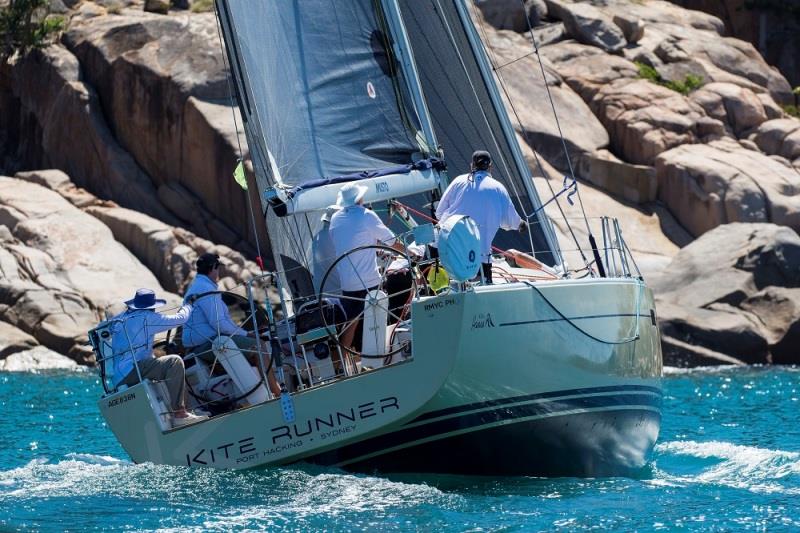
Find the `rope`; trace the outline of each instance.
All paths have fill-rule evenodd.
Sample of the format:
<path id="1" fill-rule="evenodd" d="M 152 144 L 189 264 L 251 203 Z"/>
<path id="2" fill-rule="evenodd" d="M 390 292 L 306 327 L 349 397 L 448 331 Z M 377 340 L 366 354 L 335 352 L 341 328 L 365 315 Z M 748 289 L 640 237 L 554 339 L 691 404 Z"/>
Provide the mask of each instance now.
<path id="1" fill-rule="evenodd" d="M 637 293 L 636 309 L 635 332 L 633 336 L 616 341 L 607 341 L 599 338 L 589 333 L 576 324 L 574 321 L 564 315 L 551 301 L 546 298 L 539 288 L 530 282 L 524 280 L 524 283 L 532 288 L 548 305 L 559 317 L 570 324 L 574 328 L 587 337 L 602 344 L 611 345 L 620 345 L 634 342 L 640 338 L 639 328 L 640 316 L 640 302 L 643 283 L 637 282 L 639 289 Z"/>
<path id="2" fill-rule="evenodd" d="M 216 28 L 220 45 L 221 54 L 223 59 L 223 64 L 228 73 L 226 77 L 229 93 L 229 98 L 234 125 L 238 149 L 238 163 L 244 166 L 243 151 L 240 138 L 238 124 L 235 113 L 236 105 L 234 98 L 234 91 L 231 79 L 232 71 L 228 64 L 221 32 L 220 21 L 220 16 L 216 2 L 214 2 Z M 255 241 L 258 260 L 255 262 L 258 264 L 262 274 L 265 272 L 260 248 L 260 244 L 255 219 L 248 189 L 245 193 L 249 217 L 252 227 L 253 233 L 253 237 Z"/>

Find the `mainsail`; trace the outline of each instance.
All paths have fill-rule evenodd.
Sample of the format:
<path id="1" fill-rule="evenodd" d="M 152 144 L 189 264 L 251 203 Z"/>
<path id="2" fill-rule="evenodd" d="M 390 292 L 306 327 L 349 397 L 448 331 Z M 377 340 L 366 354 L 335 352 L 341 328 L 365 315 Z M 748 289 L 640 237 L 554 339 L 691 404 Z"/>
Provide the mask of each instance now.
<path id="1" fill-rule="evenodd" d="M 409 74 L 396 54 L 398 36 L 390 31 L 395 23 L 376 0 L 297 0 L 291 1 L 217 0 L 217 7 L 260 192 L 276 209 L 265 209 L 273 252 L 280 271 L 295 271 L 286 279 L 295 297 L 312 293 L 308 271 L 311 241 L 318 228 L 321 211 L 334 201 L 343 181 L 362 179 L 372 187 L 368 202 L 438 189 L 441 164 L 430 147 L 436 145 L 419 100 L 419 88 L 411 85 Z"/>

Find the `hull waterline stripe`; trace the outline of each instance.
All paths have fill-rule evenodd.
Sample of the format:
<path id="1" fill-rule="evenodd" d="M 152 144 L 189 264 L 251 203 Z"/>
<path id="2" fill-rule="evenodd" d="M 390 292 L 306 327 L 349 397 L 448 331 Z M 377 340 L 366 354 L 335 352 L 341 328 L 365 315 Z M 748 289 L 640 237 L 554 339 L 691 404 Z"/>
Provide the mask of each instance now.
<path id="1" fill-rule="evenodd" d="M 432 423 L 463 415 L 494 411 L 494 405 L 479 405 L 474 408 L 460 410 L 458 413 L 453 413 L 435 417 L 436 418 L 427 417 L 424 419 L 418 418 L 407 423 L 402 427 L 407 428 L 415 427 Z M 620 395 L 616 390 L 612 392 L 603 392 L 587 394 L 579 394 L 559 396 L 557 401 L 597 397 L 612 397 Z M 532 399 L 526 399 L 522 397 L 523 399 L 519 401 L 502 403 L 508 408 L 514 408 L 525 405 L 552 403 L 555 400 L 542 398 Z M 641 394 L 651 396 L 659 406 L 663 395 L 648 391 L 641 391 L 636 393 L 637 395 Z M 485 402 L 488 404 L 492 402 Z"/>
<path id="2" fill-rule="evenodd" d="M 383 449 L 335 464 L 334 467 L 344 467 L 379 456 L 424 444 L 444 439 L 503 426 L 518 424 L 555 417 L 602 412 L 627 411 L 648 411 L 661 416 L 661 409 L 645 406 L 619 406 L 617 407 L 603 407 L 567 410 L 555 413 L 541 414 L 509 419 L 500 420 L 479 426 L 475 426 L 438 434 L 401 444 L 387 449 Z"/>
<path id="3" fill-rule="evenodd" d="M 648 394 L 626 394 L 613 396 L 593 396 L 497 408 L 491 411 L 466 414 L 412 427 L 403 427 L 393 432 L 366 439 L 333 451 L 316 455 L 326 464 L 349 463 L 356 457 L 379 451 L 405 447 L 411 443 L 425 439 L 436 440 L 456 431 L 464 432 L 475 431 L 482 427 L 502 421 L 512 421 L 519 418 L 537 417 L 542 418 L 561 416 L 571 412 L 584 412 L 611 410 L 648 410 L 660 414 L 661 399 Z M 331 460 L 325 461 L 324 456 L 332 456 Z M 351 457 L 342 457 L 343 454 Z"/>
<path id="4" fill-rule="evenodd" d="M 605 393 L 640 392 L 655 394 L 659 397 L 663 396 L 663 391 L 659 387 L 643 385 L 617 385 L 609 386 L 562 390 L 490 400 L 446 408 L 425 413 L 410 421 L 405 425 L 410 426 L 422 421 L 442 417 L 447 415 L 477 410 L 489 407 L 513 404 L 542 399 L 556 399 Z"/>

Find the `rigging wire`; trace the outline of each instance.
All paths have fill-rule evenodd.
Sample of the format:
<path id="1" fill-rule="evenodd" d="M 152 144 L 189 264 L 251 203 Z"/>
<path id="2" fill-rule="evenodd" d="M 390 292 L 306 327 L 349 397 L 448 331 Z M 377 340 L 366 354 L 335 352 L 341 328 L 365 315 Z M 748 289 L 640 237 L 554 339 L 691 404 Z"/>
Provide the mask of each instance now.
<path id="1" fill-rule="evenodd" d="M 440 19 L 444 28 L 446 29 L 450 42 L 458 57 L 461 67 L 465 73 L 478 107 L 481 111 L 482 117 L 496 149 L 505 168 L 506 175 L 507 175 L 517 198 L 521 198 L 511 174 L 509 165 L 502 150 L 485 111 L 480 103 L 480 99 L 476 88 L 469 74 L 469 71 L 464 60 L 450 25 L 445 15 L 440 0 L 435 0 Z M 520 200 L 521 210 L 528 218 L 524 208 Z"/>
<path id="2" fill-rule="evenodd" d="M 559 201 L 540 159 L 538 152 L 532 149 L 536 164 L 550 192 L 553 199 L 556 199 L 556 204 L 568 230 L 586 266 L 590 264 L 585 256 L 575 233 Z M 493 71 L 497 73 L 497 77 L 500 85 L 518 124 L 523 137 L 530 146 L 529 137 L 527 130 L 523 128 L 521 119 L 507 88 L 505 81 L 499 69 L 522 58 L 517 59 L 500 67 L 493 67 Z M 485 31 L 483 24 L 478 23 L 478 28 L 488 49 L 493 52 L 492 48 Z M 565 262 L 556 238 L 556 247 L 561 259 L 562 264 Z M 543 78 L 546 87 L 546 78 Z M 527 54 L 522 57 L 526 57 L 531 54 Z M 535 53 L 538 55 L 538 49 Z"/>
<path id="3" fill-rule="evenodd" d="M 575 176 L 573 167 L 569 153 L 556 110 L 554 102 L 547 80 L 542 60 L 530 20 L 526 14 L 525 18 L 529 36 L 539 63 L 543 81 L 551 107 L 567 163 L 571 178 L 575 181 Z M 589 233 L 590 238 L 592 234 L 584 208 L 579 190 L 577 194 L 588 235 Z M 525 0 L 520 0 L 521 7 L 525 12 Z"/>
<path id="4" fill-rule="evenodd" d="M 237 106 L 234 97 L 234 90 L 231 79 L 232 75 L 231 67 L 228 64 L 220 26 L 220 16 L 216 2 L 214 2 L 215 16 L 216 27 L 224 66 L 228 73 L 226 77 L 229 92 L 229 96 L 235 131 L 238 149 L 238 162 L 243 165 L 244 171 L 244 158 L 235 111 Z M 252 227 L 253 233 L 253 237 L 255 241 L 258 260 L 257 263 L 263 275 L 264 272 L 264 266 L 260 248 L 260 244 L 252 204 L 250 197 L 249 189 L 245 189 L 245 194 L 249 217 Z"/>

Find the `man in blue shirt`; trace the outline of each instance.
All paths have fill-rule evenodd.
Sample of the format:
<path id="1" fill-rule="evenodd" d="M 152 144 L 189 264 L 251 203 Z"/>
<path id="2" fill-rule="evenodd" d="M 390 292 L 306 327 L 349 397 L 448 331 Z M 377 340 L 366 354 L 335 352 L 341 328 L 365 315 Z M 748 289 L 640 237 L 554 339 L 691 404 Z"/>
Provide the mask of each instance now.
<path id="1" fill-rule="evenodd" d="M 212 341 L 219 336 L 229 336 L 246 357 L 254 364 L 258 341 L 253 334 L 240 327 L 231 319 L 227 305 L 223 301 L 218 287 L 220 263 L 218 254 L 204 253 L 196 261 L 197 275 L 184 296 L 184 302 L 193 302 L 194 308 L 182 330 L 182 341 L 185 348 L 197 354 L 211 353 Z M 271 368 L 268 374 L 269 387 L 276 396 L 281 392 Z M 262 353 L 267 349 L 262 347 Z M 268 365 L 268 358 L 264 365 Z"/>
<path id="2" fill-rule="evenodd" d="M 140 378 L 165 381 L 170 395 L 170 408 L 172 412 L 174 425 L 181 425 L 205 419 L 186 411 L 184 398 L 185 370 L 181 357 L 176 355 L 168 355 L 157 358 L 153 355 L 154 336 L 157 334 L 185 324 L 192 310 L 192 306 L 185 303 L 176 314 L 170 315 L 159 313 L 155 309 L 166 304 L 165 300 L 155 298 L 155 292 L 149 289 L 138 289 L 134 298 L 125 302 L 127 310 L 113 318 L 116 323 L 112 328 L 112 347 L 114 354 L 113 379 L 115 386 L 124 385 L 131 386 L 139 383 Z"/>

